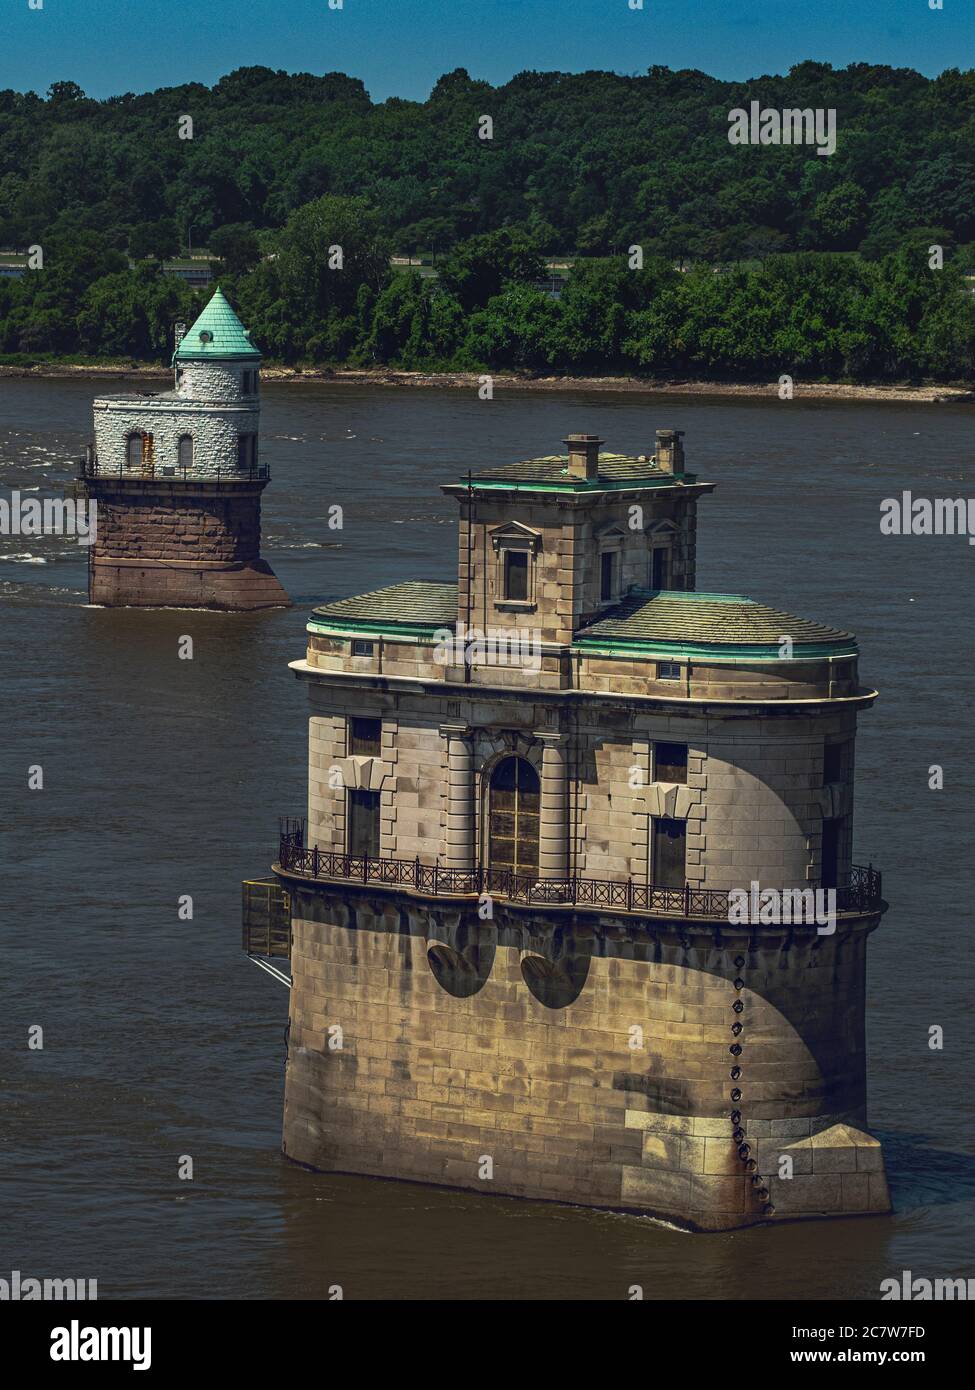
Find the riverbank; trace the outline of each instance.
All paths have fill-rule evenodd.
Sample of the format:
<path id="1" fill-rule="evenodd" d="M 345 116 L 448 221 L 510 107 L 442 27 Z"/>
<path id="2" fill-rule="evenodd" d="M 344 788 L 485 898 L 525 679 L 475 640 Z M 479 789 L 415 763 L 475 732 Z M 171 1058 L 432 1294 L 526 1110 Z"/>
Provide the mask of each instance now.
<path id="1" fill-rule="evenodd" d="M 556 376 L 498 373 L 491 376 L 494 390 L 566 392 L 575 390 L 641 393 L 659 395 L 758 398 L 778 397 L 779 381 L 738 383 L 677 378 Z M 430 373 L 379 368 L 367 369 L 295 368 L 267 365 L 262 367 L 263 380 L 284 383 L 326 382 L 337 385 L 384 385 L 402 387 L 478 390 L 484 378 L 476 373 Z M 936 403 L 975 400 L 975 388 L 951 385 L 874 385 L 796 381 L 794 388 L 795 399 Z M 172 381 L 170 369 L 155 365 L 39 363 L 28 366 L 0 364 L 0 378 L 89 379 L 108 382 L 142 381 L 148 383 Z"/>

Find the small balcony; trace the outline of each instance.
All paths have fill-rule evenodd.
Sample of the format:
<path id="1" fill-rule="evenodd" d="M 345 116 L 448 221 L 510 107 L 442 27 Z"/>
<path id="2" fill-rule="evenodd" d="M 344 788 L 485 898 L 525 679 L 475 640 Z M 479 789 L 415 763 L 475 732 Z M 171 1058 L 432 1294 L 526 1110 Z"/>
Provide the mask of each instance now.
<path id="1" fill-rule="evenodd" d="M 291 952 L 291 924 L 289 896 L 275 878 L 266 878 L 257 880 L 245 880 L 242 885 L 242 945 L 245 953 L 252 956 L 289 959 Z"/>
<path id="2" fill-rule="evenodd" d="M 604 880 L 579 877 L 547 879 L 484 866 L 462 871 L 413 859 L 377 858 L 304 847 L 301 821 L 284 821 L 275 871 L 296 878 L 406 891 L 419 897 L 467 898 L 476 901 L 482 893 L 517 905 L 597 909 L 654 916 L 729 922 L 729 891 L 692 887 L 664 887 L 627 880 Z M 836 888 L 836 913 L 865 914 L 882 910 L 881 873 L 870 866 L 853 866 L 845 881 Z"/>
<path id="3" fill-rule="evenodd" d="M 85 457 L 77 459 L 78 469 L 77 477 L 80 481 L 117 479 L 123 481 L 201 482 L 211 484 L 250 482 L 270 482 L 269 464 L 259 462 L 247 468 L 217 466 L 209 469 L 146 461 L 135 467 L 101 464 L 94 449 L 88 448 Z"/>

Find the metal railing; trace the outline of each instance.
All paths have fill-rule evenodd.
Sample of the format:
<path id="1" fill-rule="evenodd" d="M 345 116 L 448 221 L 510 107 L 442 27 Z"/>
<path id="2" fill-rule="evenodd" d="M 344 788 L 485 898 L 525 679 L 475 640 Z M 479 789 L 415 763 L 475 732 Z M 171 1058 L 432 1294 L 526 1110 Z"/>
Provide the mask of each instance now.
<path id="1" fill-rule="evenodd" d="M 685 886 L 681 888 L 638 883 L 633 880 L 605 880 L 576 877 L 545 879 L 487 866 L 461 870 L 423 863 L 417 858 L 411 860 L 354 855 L 304 846 L 301 822 L 288 821 L 280 837 L 278 863 L 283 871 L 304 877 L 410 889 L 424 896 L 478 896 L 485 892 L 510 902 L 527 905 L 583 906 L 623 911 L 729 921 L 729 891 Z M 881 904 L 881 874 L 870 866 L 854 866 L 845 883 L 837 886 L 836 911 L 850 913 L 877 911 Z"/>
<path id="2" fill-rule="evenodd" d="M 269 465 L 265 463 L 253 465 L 247 468 L 216 466 L 205 471 L 193 466 L 151 463 L 131 467 L 121 462 L 116 466 L 101 465 L 94 453 L 78 460 L 78 476 L 80 480 L 109 478 L 193 482 L 246 482 L 270 481 Z"/>

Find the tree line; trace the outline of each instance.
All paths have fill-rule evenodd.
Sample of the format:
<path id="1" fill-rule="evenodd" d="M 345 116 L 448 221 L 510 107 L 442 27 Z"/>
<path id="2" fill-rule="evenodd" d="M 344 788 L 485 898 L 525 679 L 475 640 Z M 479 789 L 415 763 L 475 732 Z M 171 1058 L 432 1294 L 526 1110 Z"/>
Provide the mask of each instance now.
<path id="1" fill-rule="evenodd" d="M 291 76 L 262 68 L 240 69 L 210 88 L 197 84 L 94 102 L 70 82 L 55 83 L 47 97 L 0 91 L 0 246 L 42 246 L 45 268 L 0 283 L 0 354 L 79 355 L 164 360 L 171 352 L 173 323 L 193 318 L 204 297 L 161 273 L 160 263 L 193 241 L 216 257 L 223 285 L 266 355 L 282 362 L 476 370 L 480 368 L 746 376 L 785 372 L 863 380 L 971 378 L 973 301 L 964 279 L 975 241 L 975 74 L 950 71 L 933 80 L 906 69 L 802 63 L 783 76 L 736 84 L 656 66 L 643 75 L 524 73 L 496 89 L 459 70 L 440 79 L 426 102 L 371 102 L 361 83 L 340 74 Z M 728 111 L 756 99 L 770 106 L 836 108 L 838 149 L 829 159 L 801 146 L 732 146 L 727 139 Z M 392 252 L 435 252 L 437 276 L 427 279 L 389 265 Z M 545 259 L 559 253 L 576 261 L 559 295 L 545 287 Z M 493 139 L 477 138 L 483 114 L 491 115 Z M 191 141 L 176 135 L 186 113 L 194 120 Z M 931 268 L 931 245 L 943 248 L 944 268 Z"/>

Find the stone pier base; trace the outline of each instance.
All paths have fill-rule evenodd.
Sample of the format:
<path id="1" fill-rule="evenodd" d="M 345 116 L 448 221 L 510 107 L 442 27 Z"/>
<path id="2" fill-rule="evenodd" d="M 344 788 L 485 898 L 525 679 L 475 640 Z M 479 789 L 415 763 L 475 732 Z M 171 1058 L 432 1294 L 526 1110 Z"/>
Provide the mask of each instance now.
<path id="1" fill-rule="evenodd" d="M 94 604 L 109 606 L 186 607 L 241 611 L 290 605 L 289 597 L 260 553 L 261 496 L 267 480 L 229 477 L 195 479 L 123 476 L 88 478 L 82 483 L 91 502 L 97 503 L 97 524 L 89 571 L 89 600 Z"/>
<path id="2" fill-rule="evenodd" d="M 476 906 L 371 889 L 364 885 L 314 883 L 277 871 L 291 899 L 293 936 L 290 1047 L 286 1078 L 284 1152 L 313 1169 L 411 1179 L 493 1193 L 643 1212 L 689 1229 L 715 1232 L 764 1222 L 886 1212 L 891 1206 L 879 1143 L 867 1133 L 863 986 L 866 943 L 879 913 L 842 916 L 832 937 L 805 928 L 739 927 L 691 919 L 663 920 L 609 911 L 525 908 L 495 901 L 491 921 L 480 921 Z"/>
<path id="3" fill-rule="evenodd" d="M 832 1116 L 803 1119 L 759 1119 L 742 1116 L 743 1140 L 731 1139 L 727 1117 L 678 1116 L 626 1110 L 625 1124 L 642 1132 L 641 1162 L 622 1169 L 621 1199 L 624 1206 L 655 1213 L 695 1230 L 716 1232 L 763 1218 L 776 1220 L 888 1213 L 891 1207 L 880 1142 L 849 1124 L 830 1123 Z M 746 1171 L 738 1150 L 747 1144 L 758 1178 Z"/>
<path id="4" fill-rule="evenodd" d="M 93 560 L 90 573 L 89 598 L 91 603 L 104 606 L 187 607 L 232 611 L 244 611 L 274 607 L 290 606 L 290 599 L 271 569 L 263 559 L 221 566 L 206 566 L 187 561 L 150 561 L 113 559 Z"/>

